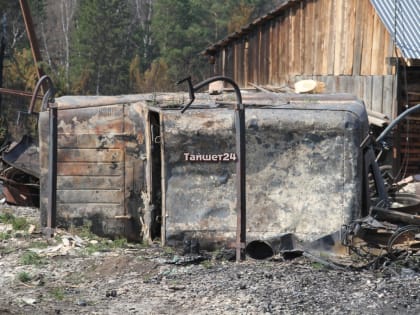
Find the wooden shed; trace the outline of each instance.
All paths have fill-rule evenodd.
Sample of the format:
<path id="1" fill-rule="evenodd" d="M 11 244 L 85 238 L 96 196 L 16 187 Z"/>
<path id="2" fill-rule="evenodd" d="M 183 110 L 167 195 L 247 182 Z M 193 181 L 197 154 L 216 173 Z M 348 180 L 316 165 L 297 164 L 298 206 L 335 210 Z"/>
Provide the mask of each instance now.
<path id="1" fill-rule="evenodd" d="M 352 93 L 365 102 L 367 109 L 382 113 L 393 119 L 407 108 L 420 102 L 420 29 L 419 25 L 420 5 L 418 1 L 408 0 L 285 0 L 277 8 L 209 47 L 204 52 L 214 66 L 214 74 L 232 77 L 242 87 L 250 87 L 253 83 L 262 86 L 291 87 L 296 82 L 305 78 L 325 82 L 325 93 Z M 420 118 L 410 117 L 410 123 L 400 125 L 396 138 L 393 155 L 395 173 L 404 164 L 405 173 L 420 173 Z"/>

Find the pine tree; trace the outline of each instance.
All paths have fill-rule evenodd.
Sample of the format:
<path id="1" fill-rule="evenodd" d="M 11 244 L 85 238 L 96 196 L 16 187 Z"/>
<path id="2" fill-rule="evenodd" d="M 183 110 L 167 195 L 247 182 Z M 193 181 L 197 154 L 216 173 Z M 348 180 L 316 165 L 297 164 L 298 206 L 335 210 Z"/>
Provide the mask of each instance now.
<path id="1" fill-rule="evenodd" d="M 168 77 L 173 82 L 190 74 L 196 81 L 201 80 L 211 74 L 211 66 L 200 54 L 206 47 L 224 37 L 230 32 L 237 31 L 253 19 L 262 14 L 263 8 L 271 8 L 275 5 L 273 1 L 259 0 L 215 0 L 211 1 L 195 0 L 176 1 L 172 0 L 155 0 L 154 5 L 154 14 L 152 20 L 152 30 L 153 37 L 158 44 L 160 56 L 168 67 Z M 174 87 L 166 87 L 170 89 Z"/>
<path id="2" fill-rule="evenodd" d="M 73 84 L 77 93 L 103 95 L 126 93 L 127 91 L 129 74 L 129 65 L 131 57 L 130 44 L 128 40 L 130 13 L 127 1 L 109 0 L 91 0 L 89 1 L 81 1 L 76 20 L 76 27 L 72 41 L 71 62 L 71 68 Z"/>
<path id="3" fill-rule="evenodd" d="M 200 51 L 208 45 L 208 40 L 211 35 L 209 28 L 207 26 L 207 13 L 204 1 L 195 1 L 191 0 L 181 1 L 159 0 L 155 2 L 154 13 L 152 21 L 152 29 L 154 38 L 158 44 L 161 57 L 168 66 L 168 74 L 171 81 L 174 82 L 188 75 L 194 75 L 195 79 L 201 79 L 207 75 L 205 60 L 199 56 Z"/>

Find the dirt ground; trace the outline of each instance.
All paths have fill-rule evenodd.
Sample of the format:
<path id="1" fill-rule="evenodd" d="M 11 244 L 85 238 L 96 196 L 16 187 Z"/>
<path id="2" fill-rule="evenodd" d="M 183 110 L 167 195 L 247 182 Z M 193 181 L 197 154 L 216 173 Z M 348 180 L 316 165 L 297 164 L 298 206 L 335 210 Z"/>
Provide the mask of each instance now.
<path id="1" fill-rule="evenodd" d="M 39 233 L 38 210 L 33 208 L 13 207 L 2 204 L 0 210 L 0 314 L 228 314 L 420 314 L 420 268 L 418 256 L 411 260 L 394 263 L 385 260 L 376 262 L 376 268 L 356 268 L 354 264 L 335 269 L 306 257 L 285 260 L 279 257 L 264 261 L 248 259 L 240 264 L 232 261 L 233 251 L 224 250 L 192 256 L 182 256 L 174 249 L 154 245 L 129 244 L 123 240 L 110 241 L 96 237 L 86 229 L 58 230 L 54 238 L 46 239 Z"/>

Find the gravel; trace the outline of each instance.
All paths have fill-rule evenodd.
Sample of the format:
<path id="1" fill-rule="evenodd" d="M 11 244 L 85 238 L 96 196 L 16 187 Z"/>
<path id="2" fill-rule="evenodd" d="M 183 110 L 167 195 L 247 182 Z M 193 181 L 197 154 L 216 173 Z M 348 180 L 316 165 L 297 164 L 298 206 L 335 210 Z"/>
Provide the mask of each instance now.
<path id="1" fill-rule="evenodd" d="M 180 256 L 173 248 L 164 248 L 155 243 L 149 246 L 122 243 L 117 246 L 111 241 L 94 239 L 89 235 L 77 235 L 72 232 L 59 230 L 56 237 L 47 241 L 35 230 L 32 234 L 11 232 L 9 237 L 0 238 L 0 314 L 202 314 L 420 314 L 420 275 L 413 266 L 400 263 L 374 269 L 349 267 L 342 270 L 333 269 L 303 256 L 288 261 L 276 256 L 271 260 L 248 260 L 238 263 L 228 260 L 229 252 L 200 253 L 200 256 Z M 25 216 L 31 223 L 38 224 L 38 209 L 1 205 L 0 214 L 11 210 L 16 216 Z M 29 252 L 36 253 L 37 260 L 25 264 L 22 256 Z M 23 272 L 29 275 L 30 280 L 21 282 Z"/>

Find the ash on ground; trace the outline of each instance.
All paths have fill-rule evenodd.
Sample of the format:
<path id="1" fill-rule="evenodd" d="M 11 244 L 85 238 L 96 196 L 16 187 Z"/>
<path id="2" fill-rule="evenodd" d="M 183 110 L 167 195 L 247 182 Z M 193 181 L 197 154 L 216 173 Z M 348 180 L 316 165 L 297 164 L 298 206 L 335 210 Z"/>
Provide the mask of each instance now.
<path id="1" fill-rule="evenodd" d="M 107 240 L 95 236 L 86 228 L 63 230 L 58 229 L 54 238 L 47 239 L 40 233 L 38 208 L 13 207 L 3 204 L 0 209 L 0 314 L 209 314 L 420 314 L 420 259 L 416 256 L 394 261 L 381 257 L 374 260 L 348 257 L 340 264 L 330 265 L 304 255 L 289 261 L 276 256 L 269 260 L 247 260 L 241 263 L 231 262 L 232 254 L 231 250 L 220 250 L 216 252 L 202 252 L 194 256 L 183 256 L 174 249 L 156 244 L 149 245 L 128 243 L 124 240 Z"/>

